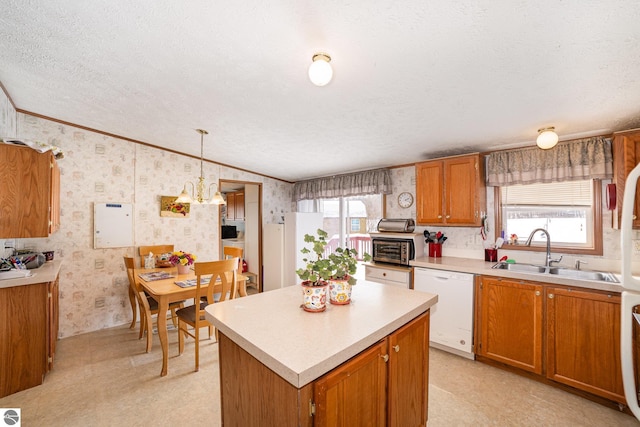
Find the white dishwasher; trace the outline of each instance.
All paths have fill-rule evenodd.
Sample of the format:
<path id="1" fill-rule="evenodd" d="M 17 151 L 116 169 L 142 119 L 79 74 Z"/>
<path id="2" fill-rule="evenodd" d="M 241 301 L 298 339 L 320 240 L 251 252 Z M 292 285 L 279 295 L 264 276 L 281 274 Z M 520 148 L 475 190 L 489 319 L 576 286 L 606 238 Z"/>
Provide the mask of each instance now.
<path id="1" fill-rule="evenodd" d="M 430 343 L 433 347 L 459 355 L 466 358 L 474 359 L 473 348 L 474 291 L 474 275 L 472 274 L 433 269 L 414 267 L 414 290 L 438 295 L 438 302 L 430 309 Z"/>

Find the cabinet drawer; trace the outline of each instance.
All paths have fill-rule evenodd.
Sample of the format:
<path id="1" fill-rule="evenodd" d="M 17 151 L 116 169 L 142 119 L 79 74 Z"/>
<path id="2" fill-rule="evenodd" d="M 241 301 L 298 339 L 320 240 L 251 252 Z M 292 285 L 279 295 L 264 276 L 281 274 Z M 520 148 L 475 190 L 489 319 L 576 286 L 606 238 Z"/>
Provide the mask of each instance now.
<path id="1" fill-rule="evenodd" d="M 410 283 L 410 271 L 403 271 L 387 268 L 371 267 L 373 266 L 366 266 L 365 271 L 365 278 L 372 281 L 401 286 L 409 288 Z"/>

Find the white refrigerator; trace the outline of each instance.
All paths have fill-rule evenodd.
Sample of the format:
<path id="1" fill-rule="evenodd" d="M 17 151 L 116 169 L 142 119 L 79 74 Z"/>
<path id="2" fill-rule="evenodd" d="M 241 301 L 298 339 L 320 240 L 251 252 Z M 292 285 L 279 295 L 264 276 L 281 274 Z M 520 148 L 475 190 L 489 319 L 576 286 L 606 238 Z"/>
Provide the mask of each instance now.
<path id="1" fill-rule="evenodd" d="M 306 246 L 311 249 L 310 245 L 304 242 L 304 234 L 317 234 L 317 230 L 323 228 L 323 213 L 305 213 L 295 212 L 285 214 L 284 224 L 266 224 L 263 231 L 263 269 L 264 275 L 263 290 L 267 291 L 297 284 L 301 282 L 296 273 L 297 269 L 304 266 L 304 255 L 299 251 Z"/>
<path id="2" fill-rule="evenodd" d="M 640 165 L 637 165 L 630 173 L 626 180 L 622 210 L 621 227 L 621 250 L 622 254 L 621 279 L 623 287 L 621 309 L 621 355 L 622 373 L 625 396 L 628 406 L 639 421 L 640 419 L 640 408 L 638 402 L 638 386 L 635 381 L 635 375 L 634 370 L 637 365 L 634 359 L 633 343 L 634 319 L 640 323 L 640 319 L 633 312 L 635 306 L 640 305 L 640 279 L 632 275 L 632 261 L 633 247 L 632 232 L 633 210 L 635 203 L 635 198 L 637 182 L 640 175 Z"/>

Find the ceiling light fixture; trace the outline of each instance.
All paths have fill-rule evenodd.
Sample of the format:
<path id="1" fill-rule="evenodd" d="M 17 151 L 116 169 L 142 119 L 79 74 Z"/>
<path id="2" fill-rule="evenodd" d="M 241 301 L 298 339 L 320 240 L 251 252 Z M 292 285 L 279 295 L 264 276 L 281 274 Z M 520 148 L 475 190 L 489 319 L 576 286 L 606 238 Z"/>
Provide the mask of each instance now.
<path id="1" fill-rule="evenodd" d="M 312 83 L 318 86 L 324 86 L 330 82 L 332 78 L 333 73 L 332 68 L 330 64 L 331 58 L 330 56 L 324 53 L 317 53 L 313 55 L 312 60 L 313 61 L 308 70 L 309 77 Z"/>
<path id="2" fill-rule="evenodd" d="M 558 136 L 555 132 L 555 127 L 549 127 L 545 128 L 538 129 L 539 134 L 536 140 L 537 146 L 542 149 L 548 149 L 552 148 L 557 144 L 558 140 Z"/>
<path id="3" fill-rule="evenodd" d="M 190 180 L 186 182 L 180 195 L 175 201 L 175 203 L 211 204 L 218 205 L 226 203 L 220 192 L 216 191 L 211 200 L 208 200 L 211 193 L 211 187 L 215 185 L 218 189 L 216 182 L 209 185 L 206 198 L 204 195 L 205 183 L 205 179 L 203 175 L 203 137 L 209 133 L 205 130 L 201 129 L 195 129 L 201 136 L 201 150 L 200 163 L 201 167 L 200 176 L 196 187 Z M 191 194 L 187 191 L 187 187 L 190 183 L 191 187 Z M 196 194 L 194 197 L 194 190 Z"/>

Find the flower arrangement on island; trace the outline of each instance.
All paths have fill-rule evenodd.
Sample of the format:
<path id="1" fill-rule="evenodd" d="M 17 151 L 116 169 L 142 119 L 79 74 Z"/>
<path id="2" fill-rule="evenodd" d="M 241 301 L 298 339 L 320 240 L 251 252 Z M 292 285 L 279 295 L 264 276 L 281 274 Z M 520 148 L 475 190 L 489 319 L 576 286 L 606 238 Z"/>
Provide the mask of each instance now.
<path id="1" fill-rule="evenodd" d="M 192 265 L 195 261 L 197 259 L 196 255 L 181 251 L 175 251 L 170 255 L 169 261 L 174 265 Z"/>

